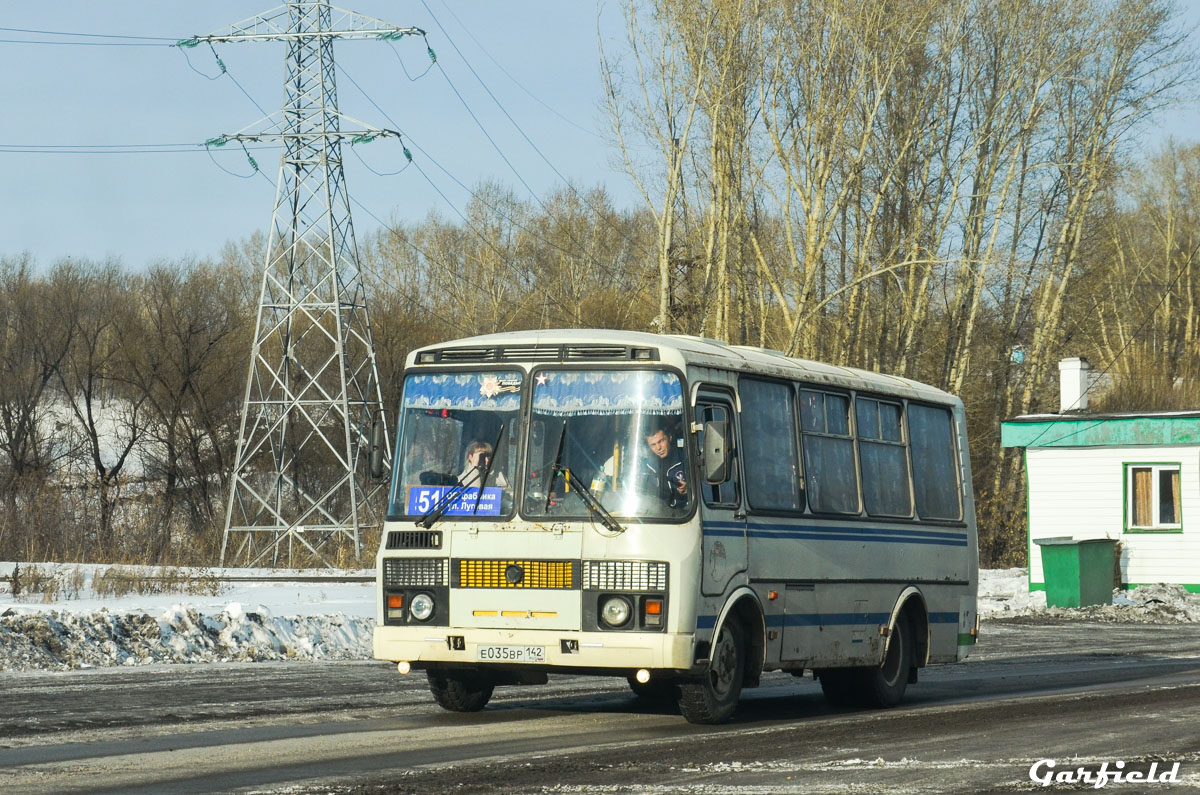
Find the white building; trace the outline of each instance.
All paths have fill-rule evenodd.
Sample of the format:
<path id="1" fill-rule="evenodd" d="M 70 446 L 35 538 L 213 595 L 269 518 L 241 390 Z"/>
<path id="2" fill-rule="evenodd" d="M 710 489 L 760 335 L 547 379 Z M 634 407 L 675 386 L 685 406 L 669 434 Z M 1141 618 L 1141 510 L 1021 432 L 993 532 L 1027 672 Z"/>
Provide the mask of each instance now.
<path id="1" fill-rule="evenodd" d="M 1175 583 L 1200 593 L 1200 411 L 1115 414 L 1099 414 L 1069 409 L 1086 409 L 1086 360 L 1064 360 L 1062 413 L 1019 416 L 1002 423 L 1002 446 L 1024 448 L 1028 511 L 1029 583 L 1031 591 L 1044 589 L 1042 562 L 1037 539 L 1070 537 L 1077 541 L 1106 538 L 1119 542 L 1121 581 L 1127 587 L 1150 583 Z"/>

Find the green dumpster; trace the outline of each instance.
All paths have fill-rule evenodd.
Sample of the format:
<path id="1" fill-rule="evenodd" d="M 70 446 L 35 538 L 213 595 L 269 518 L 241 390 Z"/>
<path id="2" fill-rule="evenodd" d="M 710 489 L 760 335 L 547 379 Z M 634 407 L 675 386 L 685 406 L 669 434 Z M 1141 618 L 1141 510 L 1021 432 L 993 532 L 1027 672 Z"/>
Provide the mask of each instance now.
<path id="1" fill-rule="evenodd" d="M 1111 539 L 1092 539 L 1076 541 L 1068 537 L 1034 539 L 1041 549 L 1042 566 L 1048 606 L 1069 608 L 1093 605 L 1111 605 L 1114 585 L 1114 569 L 1115 541 Z"/>

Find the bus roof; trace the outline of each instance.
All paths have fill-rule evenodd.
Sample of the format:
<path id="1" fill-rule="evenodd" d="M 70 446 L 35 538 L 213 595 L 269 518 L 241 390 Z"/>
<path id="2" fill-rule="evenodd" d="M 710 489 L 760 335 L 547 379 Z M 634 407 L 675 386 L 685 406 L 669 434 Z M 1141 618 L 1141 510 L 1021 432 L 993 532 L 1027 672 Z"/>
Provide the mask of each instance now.
<path id="1" fill-rule="evenodd" d="M 576 358 L 569 355 L 549 355 L 556 347 L 566 352 L 573 346 L 613 346 L 612 360 L 629 360 L 614 353 L 618 348 L 643 347 L 659 349 L 659 361 L 669 361 L 677 356 L 685 364 L 779 376 L 817 383 L 888 393 L 940 403 L 959 403 L 958 398 L 942 390 L 907 378 L 791 357 L 779 351 L 749 346 L 729 345 L 717 340 L 687 335 L 662 335 L 643 332 L 602 329 L 547 329 L 480 335 L 423 347 L 410 352 L 407 364 L 413 367 L 419 354 L 437 352 L 440 364 L 477 364 L 503 362 L 604 362 L 605 358 L 594 353 Z M 502 358 L 496 353 L 502 346 L 504 350 Z"/>

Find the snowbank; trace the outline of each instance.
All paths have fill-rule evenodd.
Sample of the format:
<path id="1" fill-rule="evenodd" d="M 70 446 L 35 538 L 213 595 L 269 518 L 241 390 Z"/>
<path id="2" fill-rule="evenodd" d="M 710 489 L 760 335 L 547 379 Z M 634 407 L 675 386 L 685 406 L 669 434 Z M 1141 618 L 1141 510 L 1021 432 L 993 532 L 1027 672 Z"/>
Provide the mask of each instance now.
<path id="1" fill-rule="evenodd" d="M 0 671 L 226 661 L 370 659 L 375 607 L 374 582 L 338 582 L 348 576 L 370 578 L 372 571 L 297 571 L 253 569 L 199 569 L 163 571 L 149 567 L 120 567 L 119 575 L 137 580 L 142 593 L 115 595 L 113 567 L 69 564 L 19 564 L 24 571 L 35 565 L 43 577 L 54 582 L 37 593 L 11 594 L 10 582 L 14 563 L 0 563 Z M 1114 604 L 1073 610 L 1046 607 L 1045 592 L 1029 592 L 1025 569 L 981 570 L 979 612 L 985 620 L 1059 621 L 1074 620 L 1115 622 L 1168 623 L 1200 621 L 1200 594 L 1189 594 L 1181 586 L 1153 585 L 1114 594 Z M 237 578 L 271 576 L 271 582 L 239 582 Z"/>
<path id="2" fill-rule="evenodd" d="M 145 613 L 75 612 L 58 610 L 0 616 L 0 670 L 59 669 L 162 663 L 186 663 L 230 661 L 365 659 L 370 657 L 373 619 L 340 615 L 272 617 L 264 607 L 246 612 L 239 603 L 232 603 L 213 616 L 178 603 L 157 617 Z"/>
<path id="3" fill-rule="evenodd" d="M 298 571 L 255 569 L 173 569 L 75 564 L 18 564 L 27 576 L 35 568 L 43 585 L 38 592 L 11 593 L 12 563 L 0 563 L 0 670 L 63 669 L 102 666 L 233 661 L 370 659 L 376 595 L 373 582 L 339 582 L 346 577 L 372 577 L 373 571 Z M 115 596 L 114 580 L 131 580 L 134 590 Z M 271 582 L 241 582 L 238 578 L 271 576 Z"/>
<path id="4" fill-rule="evenodd" d="M 1069 609 L 1056 607 L 1047 608 L 1045 591 L 1028 592 L 1027 570 L 1022 567 L 1004 570 L 980 570 L 979 615 L 986 620 L 1024 617 L 1045 620 L 1067 620 L 1136 623 L 1187 623 L 1200 621 L 1200 594 L 1189 593 L 1182 585 L 1165 584 L 1143 585 L 1129 591 L 1114 590 L 1112 604 Z"/>

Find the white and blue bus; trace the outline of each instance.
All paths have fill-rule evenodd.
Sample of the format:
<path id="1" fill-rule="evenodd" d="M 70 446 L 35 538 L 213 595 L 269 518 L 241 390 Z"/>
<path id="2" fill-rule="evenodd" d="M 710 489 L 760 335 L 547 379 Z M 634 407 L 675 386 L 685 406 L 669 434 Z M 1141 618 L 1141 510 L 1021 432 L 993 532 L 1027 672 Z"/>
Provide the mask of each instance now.
<path id="1" fill-rule="evenodd" d="M 545 683 L 548 672 L 622 676 L 640 696 L 675 698 L 691 722 L 716 723 L 731 717 L 743 688 L 757 686 L 762 671 L 813 672 L 830 702 L 894 705 L 925 665 L 963 660 L 977 638 L 977 541 L 963 406 L 957 397 L 911 380 L 787 357 L 782 353 L 691 337 L 613 331 L 555 330 L 481 336 L 418 349 L 407 358 L 387 519 L 378 556 L 378 624 L 374 637 L 375 658 L 396 662 L 400 671 L 424 670 L 437 703 L 456 712 L 482 709 L 497 685 Z"/>

